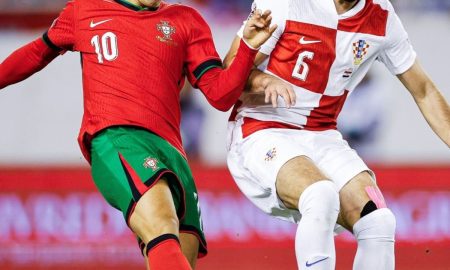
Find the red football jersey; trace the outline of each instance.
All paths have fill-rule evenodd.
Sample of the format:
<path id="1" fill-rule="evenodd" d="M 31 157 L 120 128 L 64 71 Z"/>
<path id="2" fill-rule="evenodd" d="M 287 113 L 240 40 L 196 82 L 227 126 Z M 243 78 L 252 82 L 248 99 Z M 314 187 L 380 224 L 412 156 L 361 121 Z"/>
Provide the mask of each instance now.
<path id="1" fill-rule="evenodd" d="M 192 8 L 183 5 L 162 3 L 157 10 L 143 9 L 120 0 L 71 0 L 44 36 L 44 40 L 51 48 L 81 52 L 84 99 L 84 115 L 78 140 L 84 156 L 89 160 L 89 141 L 99 131 L 110 126 L 125 125 L 138 126 L 152 131 L 165 139 L 184 154 L 180 133 L 180 117 L 179 94 L 184 82 L 185 74 L 194 87 L 198 79 L 209 69 L 221 66 L 221 62 L 214 45 L 210 29 L 199 13 Z"/>

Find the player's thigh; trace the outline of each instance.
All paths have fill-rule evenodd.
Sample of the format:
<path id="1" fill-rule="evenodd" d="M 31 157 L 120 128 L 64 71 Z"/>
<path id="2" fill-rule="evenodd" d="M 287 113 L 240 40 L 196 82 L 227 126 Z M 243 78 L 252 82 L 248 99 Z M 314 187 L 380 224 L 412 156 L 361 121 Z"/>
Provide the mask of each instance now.
<path id="1" fill-rule="evenodd" d="M 305 156 L 299 156 L 293 158 L 282 166 L 277 176 L 276 185 L 277 194 L 287 207 L 293 209 L 298 209 L 299 198 L 305 189 L 312 184 L 318 181 L 327 179 L 325 175 L 320 171 L 311 159 Z"/>
<path id="2" fill-rule="evenodd" d="M 198 196 L 192 174 L 186 160 L 174 147 L 158 136 L 148 131 L 131 127 L 114 127 L 106 130 L 94 138 L 91 149 L 92 157 L 92 175 L 98 188 L 109 203 L 122 212 L 127 223 L 137 233 L 140 243 L 141 250 L 150 241 L 152 237 L 163 232 L 174 232 L 177 236 L 179 231 L 195 235 L 200 243 L 199 251 L 202 255 L 207 253 L 206 246 L 198 200 Z M 172 227 L 178 222 L 177 230 L 166 230 L 164 226 Z M 145 224 L 151 224 L 151 229 Z"/>
<path id="3" fill-rule="evenodd" d="M 182 251 L 183 253 L 188 260 L 190 264 L 193 269 L 195 268 L 199 251 L 200 245 L 200 244 L 199 240 L 197 236 L 190 233 L 188 233 L 180 232 L 180 237 L 179 235 Z"/>
<path id="4" fill-rule="evenodd" d="M 115 127 L 107 129 L 95 136 L 91 143 L 91 170 L 94 181 L 97 187 L 107 201 L 114 207 L 122 211 L 127 222 L 136 204 L 147 190 L 148 190 L 164 176 L 167 180 L 171 182 L 170 188 L 175 197 L 181 197 L 182 187 L 177 183 L 172 183 L 176 176 L 170 176 L 175 174 L 172 169 L 172 156 L 178 152 L 166 141 L 154 134 L 148 131 L 131 127 Z"/>
<path id="5" fill-rule="evenodd" d="M 353 226 L 361 217 L 361 213 L 369 201 L 374 200 L 383 200 L 378 188 L 374 180 L 371 175 L 368 171 L 363 171 L 350 180 L 340 191 L 340 213 L 338 219 L 338 223 L 347 229 L 347 230 L 352 231 Z M 374 190 L 374 194 L 378 194 L 378 198 L 374 198 L 371 194 Z M 380 202 L 384 204 L 384 201 Z"/>
<path id="6" fill-rule="evenodd" d="M 318 146 L 316 149 L 316 162 L 321 171 L 329 177 L 336 185 L 339 191 L 340 199 L 340 214 L 337 222 L 348 229 L 352 228 L 355 222 L 360 218 L 361 212 L 366 204 L 370 201 L 369 196 L 366 189 L 370 187 L 370 190 L 377 190 L 375 181 L 371 177 L 372 173 L 368 167 L 355 150 L 351 148 L 338 131 L 332 130 L 316 133 L 314 143 Z"/>
<path id="7" fill-rule="evenodd" d="M 295 221 L 299 216 L 297 209 L 298 200 L 303 190 L 312 183 L 326 178 L 314 164 L 308 156 L 313 156 L 313 150 L 310 143 L 312 139 L 307 132 L 287 129 L 266 129 L 255 133 L 242 140 L 232 144 L 228 154 L 228 167 L 235 181 L 243 193 L 255 204 L 266 213 L 285 219 Z"/>
<path id="8" fill-rule="evenodd" d="M 130 217 L 129 224 L 130 227 L 144 243 L 148 243 L 153 239 L 164 234 L 173 234 L 178 236 L 179 223 L 171 192 L 168 184 L 165 179 L 161 179 L 150 189 L 143 195 L 137 203 Z"/>
<path id="9" fill-rule="evenodd" d="M 111 205 L 121 211 L 128 225 L 134 229 L 138 227 L 130 225 L 131 215 L 134 214 L 134 225 L 141 223 L 135 219 L 140 216 L 141 209 L 149 215 L 147 209 L 155 200 L 161 203 L 165 212 L 160 213 L 163 218 L 167 217 L 168 222 L 172 223 L 176 218 L 184 215 L 184 189 L 173 168 L 177 166 L 177 160 L 183 159 L 176 149 L 160 137 L 148 131 L 131 127 L 114 127 L 105 130 L 94 138 L 91 148 L 92 164 L 92 173 L 94 181 L 100 192 Z M 137 230 L 138 236 L 142 236 L 143 230 Z M 148 236 L 141 239 L 146 245 Z M 154 214 L 159 214 L 159 212 L 150 212 Z M 172 214 L 175 207 L 175 215 Z M 142 217 L 138 220 L 144 221 Z"/>

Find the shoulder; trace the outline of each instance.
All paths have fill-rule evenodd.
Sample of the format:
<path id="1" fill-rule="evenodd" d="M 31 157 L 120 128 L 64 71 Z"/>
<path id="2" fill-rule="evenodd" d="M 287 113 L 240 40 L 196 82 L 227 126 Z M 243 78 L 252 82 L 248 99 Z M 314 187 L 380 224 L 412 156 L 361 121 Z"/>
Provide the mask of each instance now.
<path id="1" fill-rule="evenodd" d="M 376 5 L 380 7 L 381 9 L 390 13 L 392 12 L 395 13 L 394 7 L 390 1 L 391 0 L 365 0 L 372 2 L 373 5 Z"/>
<path id="2" fill-rule="evenodd" d="M 174 19 L 180 22 L 185 25 L 193 27 L 205 26 L 207 24 L 205 20 L 198 10 L 190 6 L 185 5 L 181 4 L 167 4 L 166 8 L 165 6 L 166 11 L 171 11 L 170 14 L 174 15 Z"/>
<path id="3" fill-rule="evenodd" d="M 204 33 L 207 32 L 211 32 L 208 24 L 199 11 L 192 7 L 186 5 L 180 4 L 168 4 L 165 8 L 166 12 L 167 11 L 165 15 L 167 15 L 172 18 L 175 23 L 181 28 L 178 29 L 183 29 L 187 36 L 191 36 L 200 32 Z"/>
<path id="4" fill-rule="evenodd" d="M 180 16 L 184 19 L 187 16 L 193 16 L 202 18 L 202 17 L 199 11 L 193 7 L 182 4 L 172 4 L 166 3 L 166 9 L 170 9 L 175 10 L 178 14 Z"/>
<path id="5" fill-rule="evenodd" d="M 388 35 L 390 31 L 391 33 L 390 29 L 393 29 L 397 28 L 401 25 L 401 21 L 396 13 L 394 8 L 390 0 L 365 0 L 368 1 L 373 1 L 373 4 L 377 5 L 387 14 L 386 16 L 386 20 Z M 399 27 L 403 28 L 403 26 Z"/>

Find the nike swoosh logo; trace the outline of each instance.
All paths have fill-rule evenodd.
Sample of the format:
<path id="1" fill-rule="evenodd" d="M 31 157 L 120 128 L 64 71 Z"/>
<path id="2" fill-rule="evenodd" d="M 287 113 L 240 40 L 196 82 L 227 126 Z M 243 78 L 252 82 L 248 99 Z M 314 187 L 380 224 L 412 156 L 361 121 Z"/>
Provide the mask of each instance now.
<path id="1" fill-rule="evenodd" d="M 301 42 L 299 43 L 305 45 L 319 43 L 323 42 L 320 40 L 305 40 L 305 38 L 303 35 L 302 37 L 299 42 Z"/>
<path id="2" fill-rule="evenodd" d="M 306 267 L 310 267 L 318 263 L 328 259 L 330 257 L 326 257 L 321 259 L 320 259 L 311 263 L 308 263 L 308 260 L 306 263 Z"/>
<path id="3" fill-rule="evenodd" d="M 101 21 L 94 23 L 93 19 L 91 22 L 90 25 L 91 28 L 95 28 L 97 26 L 110 21 L 113 19 L 108 19 L 106 20 Z"/>

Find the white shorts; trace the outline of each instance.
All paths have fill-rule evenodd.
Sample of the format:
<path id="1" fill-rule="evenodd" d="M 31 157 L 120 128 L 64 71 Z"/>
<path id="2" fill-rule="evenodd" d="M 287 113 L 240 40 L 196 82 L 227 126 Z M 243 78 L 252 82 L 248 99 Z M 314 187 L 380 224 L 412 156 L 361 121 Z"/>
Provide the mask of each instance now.
<path id="1" fill-rule="evenodd" d="M 298 223 L 301 217 L 298 210 L 287 209 L 277 195 L 275 184 L 278 172 L 285 163 L 293 158 L 300 156 L 305 156 L 311 159 L 314 163 L 330 180 L 334 182 L 339 190 L 354 177 L 364 171 L 368 171 L 374 177 L 373 173 L 358 155 L 355 150 L 351 149 L 340 133 L 335 130 L 319 131 L 313 131 L 289 129 L 280 129 L 272 128 L 258 131 L 243 139 L 241 128 L 238 123 L 235 127 L 230 126 L 228 136 L 228 152 L 227 161 L 229 169 L 236 183 L 245 196 L 259 208 L 270 215 L 293 222 Z"/>

